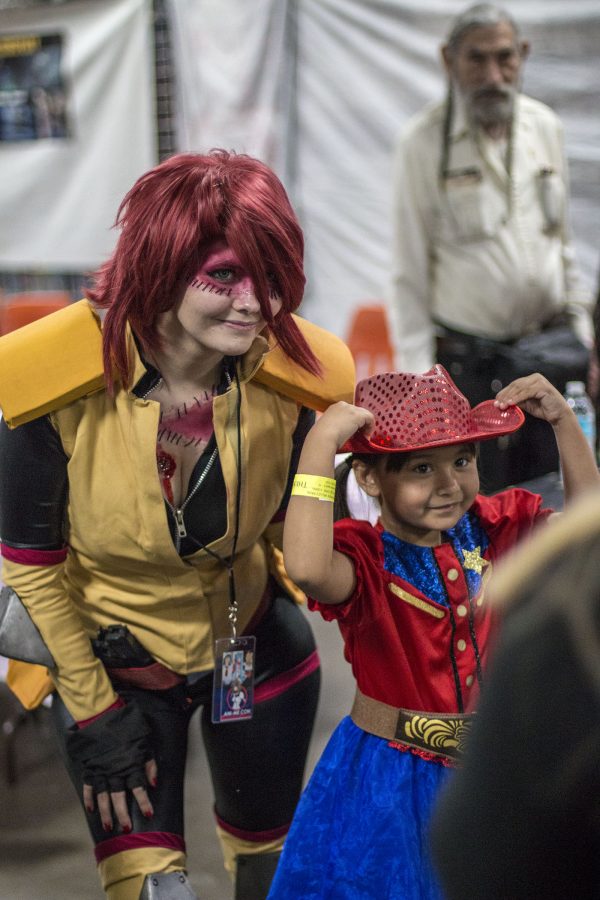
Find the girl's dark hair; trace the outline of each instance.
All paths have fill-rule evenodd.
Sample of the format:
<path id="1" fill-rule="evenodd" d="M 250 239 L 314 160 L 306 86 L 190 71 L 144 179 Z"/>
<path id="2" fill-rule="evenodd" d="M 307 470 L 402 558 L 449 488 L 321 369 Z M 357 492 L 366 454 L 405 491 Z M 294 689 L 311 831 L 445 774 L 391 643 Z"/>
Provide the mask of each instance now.
<path id="1" fill-rule="evenodd" d="M 337 465 L 334 472 L 336 487 L 334 503 L 334 521 L 338 521 L 342 519 L 351 517 L 347 501 L 347 482 L 352 466 L 352 462 L 353 456 L 351 455 Z"/>
<path id="2" fill-rule="evenodd" d="M 334 521 L 352 517 L 347 502 L 347 482 L 354 460 L 360 460 L 370 468 L 374 468 L 383 457 L 386 471 L 400 471 L 406 463 L 411 455 L 410 451 L 405 453 L 379 454 L 353 453 L 340 463 L 335 469 L 336 491 L 334 506 Z"/>
<path id="3" fill-rule="evenodd" d="M 352 464 L 355 460 L 359 460 L 370 468 L 375 468 L 379 461 L 383 459 L 385 470 L 389 472 L 399 472 L 407 463 L 416 451 L 407 451 L 405 452 L 378 454 L 354 453 L 350 455 L 337 466 L 334 473 L 336 484 L 336 492 L 334 504 L 334 521 L 352 517 L 347 502 L 347 483 Z M 477 458 L 479 445 L 475 443 L 466 443 L 465 445 Z"/>

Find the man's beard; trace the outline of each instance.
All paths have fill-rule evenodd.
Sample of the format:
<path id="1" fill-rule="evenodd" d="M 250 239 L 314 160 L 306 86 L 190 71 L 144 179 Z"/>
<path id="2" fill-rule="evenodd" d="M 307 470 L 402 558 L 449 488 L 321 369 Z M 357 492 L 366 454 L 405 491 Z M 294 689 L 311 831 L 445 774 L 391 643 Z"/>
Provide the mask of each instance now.
<path id="1" fill-rule="evenodd" d="M 486 87 L 463 92 L 463 98 L 469 120 L 477 126 L 486 128 L 497 125 L 504 125 L 510 122 L 513 114 L 515 101 L 518 91 L 515 86 L 507 85 Z"/>

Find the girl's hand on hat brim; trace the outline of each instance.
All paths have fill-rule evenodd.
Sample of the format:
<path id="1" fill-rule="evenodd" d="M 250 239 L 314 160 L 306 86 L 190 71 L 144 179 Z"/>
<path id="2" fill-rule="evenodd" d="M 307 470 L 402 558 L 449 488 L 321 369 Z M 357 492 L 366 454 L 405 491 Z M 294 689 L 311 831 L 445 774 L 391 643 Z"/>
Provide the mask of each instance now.
<path id="1" fill-rule="evenodd" d="M 571 410 L 561 393 L 543 376 L 539 373 L 532 374 L 515 380 L 498 392 L 495 399 L 495 404 L 500 410 L 517 405 L 527 413 L 535 417 L 546 420 L 552 425 L 557 425 L 564 416 L 571 414 Z"/>
<path id="2" fill-rule="evenodd" d="M 341 401 L 327 408 L 319 419 L 313 429 L 319 436 L 320 440 L 326 439 L 332 443 L 336 449 L 341 446 L 353 435 L 361 429 L 367 438 L 374 428 L 375 420 L 373 414 L 367 409 Z"/>

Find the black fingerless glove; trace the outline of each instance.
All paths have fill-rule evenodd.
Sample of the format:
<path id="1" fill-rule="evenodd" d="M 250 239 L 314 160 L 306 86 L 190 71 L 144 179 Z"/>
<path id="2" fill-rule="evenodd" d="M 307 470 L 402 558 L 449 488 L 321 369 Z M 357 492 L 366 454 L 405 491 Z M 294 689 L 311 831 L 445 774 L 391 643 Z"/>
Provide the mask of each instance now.
<path id="1" fill-rule="evenodd" d="M 127 705 L 108 711 L 84 728 L 71 727 L 67 734 L 67 751 L 72 760 L 82 770 L 84 783 L 91 785 L 96 793 L 104 791 L 114 792 L 146 785 L 145 769 L 144 765 L 153 755 L 150 749 L 150 729 L 140 709 L 131 700 Z"/>

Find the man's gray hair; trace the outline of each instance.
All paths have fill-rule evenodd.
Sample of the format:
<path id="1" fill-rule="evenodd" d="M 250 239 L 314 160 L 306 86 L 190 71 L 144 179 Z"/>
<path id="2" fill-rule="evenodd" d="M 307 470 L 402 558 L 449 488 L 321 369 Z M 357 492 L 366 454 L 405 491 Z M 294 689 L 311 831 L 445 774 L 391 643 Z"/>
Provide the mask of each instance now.
<path id="1" fill-rule="evenodd" d="M 492 27 L 505 22 L 512 27 L 516 42 L 519 37 L 518 27 L 510 14 L 502 8 L 490 3 L 480 3 L 468 8 L 455 19 L 447 39 L 447 47 L 450 55 L 455 55 L 466 32 L 474 28 L 483 27 Z"/>

